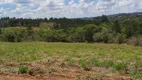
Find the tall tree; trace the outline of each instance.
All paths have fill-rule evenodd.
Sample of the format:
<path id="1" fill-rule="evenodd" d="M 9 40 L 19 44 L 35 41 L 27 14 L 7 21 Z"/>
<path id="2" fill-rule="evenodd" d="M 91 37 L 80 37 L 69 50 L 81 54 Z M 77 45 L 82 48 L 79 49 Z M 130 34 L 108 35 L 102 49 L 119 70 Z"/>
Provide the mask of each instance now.
<path id="1" fill-rule="evenodd" d="M 118 20 L 117 19 L 114 23 L 112 30 L 116 32 L 117 33 L 121 33 L 121 28 L 120 24 Z"/>

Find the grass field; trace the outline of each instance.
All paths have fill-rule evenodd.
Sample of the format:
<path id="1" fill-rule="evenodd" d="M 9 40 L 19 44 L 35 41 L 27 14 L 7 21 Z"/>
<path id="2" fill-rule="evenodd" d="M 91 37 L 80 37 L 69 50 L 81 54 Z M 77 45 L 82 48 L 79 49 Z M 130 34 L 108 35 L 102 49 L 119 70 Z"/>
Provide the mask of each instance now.
<path id="1" fill-rule="evenodd" d="M 113 78 L 113 80 L 121 80 L 122 77 L 123 79 L 122 80 L 136 79 L 141 80 L 142 78 L 142 48 L 140 47 L 129 46 L 127 45 L 110 44 L 94 43 L 95 44 L 89 43 L 55 43 L 35 42 L 31 42 L 13 43 L 1 42 L 0 45 L 0 72 L 5 72 L 15 74 L 20 74 L 24 73 L 27 75 L 35 76 L 39 75 L 43 75 L 41 77 L 46 79 L 48 74 L 48 79 L 50 76 L 50 80 L 56 80 L 56 78 L 60 79 L 61 80 L 91 80 L 98 79 L 107 80 L 107 78 Z"/>

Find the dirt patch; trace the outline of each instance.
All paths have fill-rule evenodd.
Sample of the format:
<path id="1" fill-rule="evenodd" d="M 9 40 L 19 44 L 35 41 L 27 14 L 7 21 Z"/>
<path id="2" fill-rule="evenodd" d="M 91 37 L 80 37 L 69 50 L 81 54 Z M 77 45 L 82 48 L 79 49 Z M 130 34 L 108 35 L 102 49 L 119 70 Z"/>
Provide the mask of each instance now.
<path id="1" fill-rule="evenodd" d="M 106 76 L 98 78 L 96 77 L 97 78 L 87 76 L 84 72 L 84 74 L 68 73 L 68 74 L 63 73 L 59 73 L 45 74 L 41 76 L 36 76 L 24 75 L 18 74 L 20 75 L 16 74 L 18 75 L 14 74 L 0 73 L 0 80 L 134 80 L 128 77 L 122 76 L 112 76 L 114 75 L 110 76 Z"/>
<path id="2" fill-rule="evenodd" d="M 26 75 L 18 75 L 7 73 L 2 73 L 1 71 L 0 76 L 0 80 L 41 80 L 39 79 L 38 79 L 34 77 Z"/>
<path id="3" fill-rule="evenodd" d="M 89 68 L 89 70 L 84 70 L 80 65 L 76 64 L 69 64 L 60 60 L 51 59 L 49 60 L 33 62 L 28 62 L 16 63 L 10 62 L 12 63 L 8 63 L 0 64 L 5 68 L 3 69 L 8 69 L 3 72 L 4 71 L 0 69 L 1 73 L 0 74 L 0 80 L 133 80 L 126 76 L 122 76 L 118 74 L 114 75 L 106 75 L 109 74 L 111 71 L 112 73 L 112 68 L 95 67 Z M 24 65 L 28 67 L 29 69 L 27 73 L 23 74 L 19 74 L 15 71 L 17 71 L 19 66 L 22 66 L 20 65 Z M 15 68 L 17 69 L 13 69 L 15 73 L 12 73 L 7 70 L 12 70 L 10 69 Z"/>

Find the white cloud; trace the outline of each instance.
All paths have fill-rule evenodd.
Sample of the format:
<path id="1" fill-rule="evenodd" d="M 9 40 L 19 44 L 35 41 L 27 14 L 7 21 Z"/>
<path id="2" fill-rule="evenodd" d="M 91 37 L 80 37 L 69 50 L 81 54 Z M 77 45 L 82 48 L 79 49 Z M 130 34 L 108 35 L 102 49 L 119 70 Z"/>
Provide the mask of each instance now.
<path id="1" fill-rule="evenodd" d="M 66 17 L 70 18 L 79 17 L 85 17 L 96 16 L 104 14 L 112 14 L 116 13 L 131 12 L 142 11 L 142 0 L 98 0 L 78 0 L 78 3 L 76 2 L 77 0 L 70 0 L 70 1 L 67 6 L 64 2 L 64 0 L 0 0 L 0 4 L 7 6 L 8 7 L 1 6 L 0 11 L 1 14 L 0 15 L 3 16 L 3 15 L 13 17 L 21 17 L 30 18 L 28 17 L 34 18 L 43 17 L 41 18 L 48 17 L 46 18 L 55 17 Z M 17 8 L 8 9 L 10 4 L 14 5 Z M 94 2 L 98 2 L 97 4 Z"/>
<path id="2" fill-rule="evenodd" d="M 0 0 L 0 4 L 5 4 L 12 3 L 14 1 L 12 0 Z"/>

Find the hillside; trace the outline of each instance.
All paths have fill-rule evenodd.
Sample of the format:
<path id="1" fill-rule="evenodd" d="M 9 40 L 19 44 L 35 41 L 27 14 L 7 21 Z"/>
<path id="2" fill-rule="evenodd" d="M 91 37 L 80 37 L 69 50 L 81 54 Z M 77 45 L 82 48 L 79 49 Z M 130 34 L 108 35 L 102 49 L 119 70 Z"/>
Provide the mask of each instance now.
<path id="1" fill-rule="evenodd" d="M 129 46 L 127 45 L 110 44 L 94 43 L 96 44 L 82 43 L 54 43 L 36 42 L 32 42 L 12 43 L 8 43 L 2 42 L 4 43 L 0 43 L 0 74 L 0 79 L 13 80 L 79 80 L 77 79 L 84 80 L 96 80 L 94 79 L 101 80 L 141 80 L 142 76 L 142 48 L 140 47 Z"/>
<path id="2" fill-rule="evenodd" d="M 70 19 L 63 17 L 65 18 L 54 18 L 46 19 L 48 18 L 40 19 L 33 19 L 13 18 L 8 18 L 10 17 L 2 18 L 0 20 L 0 27 L 1 25 L 0 32 L 0 41 L 13 42 L 20 42 L 31 41 L 58 42 L 94 42 L 101 43 L 99 42 L 108 43 L 116 43 L 120 44 L 125 43 L 132 45 L 138 46 L 142 46 L 142 42 L 141 44 L 142 39 L 141 34 L 142 36 L 142 17 L 141 12 L 137 12 L 135 13 L 123 13 L 119 14 L 109 15 L 108 16 L 104 15 L 96 17 L 88 18 L 74 18 Z"/>

